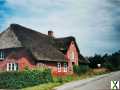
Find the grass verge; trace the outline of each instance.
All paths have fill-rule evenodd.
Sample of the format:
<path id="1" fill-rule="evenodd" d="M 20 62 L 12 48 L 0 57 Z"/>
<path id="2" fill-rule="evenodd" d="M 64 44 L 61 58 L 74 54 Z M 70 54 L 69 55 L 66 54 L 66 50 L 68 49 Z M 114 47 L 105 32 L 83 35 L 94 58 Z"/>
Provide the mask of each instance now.
<path id="1" fill-rule="evenodd" d="M 45 83 L 47 84 L 42 84 L 31 87 L 24 88 L 21 90 L 52 90 L 52 88 L 56 87 L 62 84 L 63 83 Z"/>
<path id="2" fill-rule="evenodd" d="M 100 69 L 91 69 L 87 71 L 87 72 L 82 74 L 79 76 L 75 75 L 69 76 L 62 78 L 63 77 L 54 78 L 54 81 L 50 83 L 42 84 L 36 86 L 24 88 L 21 90 L 51 90 L 55 87 L 59 86 L 63 84 L 71 81 L 80 80 L 92 77 L 99 75 L 100 75 L 110 72 L 103 68 Z"/>

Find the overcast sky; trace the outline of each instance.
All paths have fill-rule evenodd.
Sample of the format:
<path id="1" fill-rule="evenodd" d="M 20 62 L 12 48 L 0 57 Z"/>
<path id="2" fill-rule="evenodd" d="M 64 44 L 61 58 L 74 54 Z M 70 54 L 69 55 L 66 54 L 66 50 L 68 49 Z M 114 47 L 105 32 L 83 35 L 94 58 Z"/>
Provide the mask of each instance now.
<path id="1" fill-rule="evenodd" d="M 110 53 L 117 51 L 120 49 L 120 0 L 0 0 L 0 31 L 2 31 L 6 29 L 11 23 L 15 23 L 20 24 L 46 34 L 48 30 L 53 30 L 54 32 L 54 36 L 57 37 L 75 36 L 81 53 L 85 56 L 88 56 L 96 54 L 95 53 L 99 54 Z"/>

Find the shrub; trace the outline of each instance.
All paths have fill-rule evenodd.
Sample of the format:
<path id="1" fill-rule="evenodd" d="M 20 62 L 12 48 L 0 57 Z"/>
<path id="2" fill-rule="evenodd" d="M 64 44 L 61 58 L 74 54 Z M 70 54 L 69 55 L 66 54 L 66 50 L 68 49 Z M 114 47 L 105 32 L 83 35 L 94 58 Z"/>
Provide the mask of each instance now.
<path id="1" fill-rule="evenodd" d="M 79 65 L 81 66 L 74 65 L 73 68 L 74 73 L 78 75 L 80 75 L 86 72 L 87 70 L 88 72 L 89 67 L 86 65 Z"/>
<path id="2" fill-rule="evenodd" d="M 57 82 L 62 83 L 63 83 L 63 78 L 61 77 L 57 77 Z"/>
<path id="3" fill-rule="evenodd" d="M 114 70 L 114 66 L 109 62 L 108 61 L 104 63 L 103 66 L 104 67 L 110 70 Z"/>
<path id="4" fill-rule="evenodd" d="M 66 76 L 64 79 L 65 82 L 73 81 L 74 79 L 72 75 L 68 75 L 70 76 Z"/>
<path id="5" fill-rule="evenodd" d="M 3 89 L 20 89 L 20 88 L 32 86 L 44 83 L 50 82 L 52 81 L 52 77 L 50 69 L 41 70 L 43 71 L 36 69 L 38 70 L 26 70 L 19 72 L 1 72 L 0 75 L 0 88 Z"/>

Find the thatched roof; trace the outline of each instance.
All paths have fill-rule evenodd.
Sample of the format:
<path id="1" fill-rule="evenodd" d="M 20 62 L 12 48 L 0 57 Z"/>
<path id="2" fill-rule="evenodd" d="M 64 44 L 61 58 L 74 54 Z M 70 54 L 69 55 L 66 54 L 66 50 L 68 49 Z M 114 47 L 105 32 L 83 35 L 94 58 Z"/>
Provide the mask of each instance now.
<path id="1" fill-rule="evenodd" d="M 69 45 L 72 40 L 75 41 L 76 46 L 79 52 L 79 49 L 78 48 L 74 37 L 58 38 L 48 37 L 50 36 L 41 33 L 34 30 L 32 30 L 30 29 L 17 24 L 11 24 L 6 31 L 2 32 L 0 35 L 0 49 L 12 48 L 16 48 L 23 47 L 30 51 L 32 54 L 36 59 L 36 60 L 40 60 L 55 61 L 63 61 L 61 62 L 65 61 L 64 54 L 66 51 Z"/>
<path id="2" fill-rule="evenodd" d="M 65 54 L 67 51 L 72 40 L 73 41 L 74 41 L 76 47 L 78 52 L 79 58 L 79 63 L 89 64 L 88 63 L 90 62 L 88 60 L 83 57 L 80 53 L 78 46 L 74 37 L 73 36 L 69 36 L 69 37 L 60 38 L 56 38 L 55 41 L 56 43 L 55 44 L 59 50 L 63 52 Z"/>

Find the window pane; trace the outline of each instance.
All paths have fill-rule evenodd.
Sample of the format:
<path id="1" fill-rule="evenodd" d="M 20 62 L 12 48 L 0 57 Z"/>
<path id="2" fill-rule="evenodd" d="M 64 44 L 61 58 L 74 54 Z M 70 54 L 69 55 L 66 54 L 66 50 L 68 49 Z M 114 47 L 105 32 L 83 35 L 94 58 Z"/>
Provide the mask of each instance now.
<path id="1" fill-rule="evenodd" d="M 67 65 L 68 64 L 64 63 L 64 72 L 67 72 Z"/>
<path id="2" fill-rule="evenodd" d="M 0 51 L 0 59 L 2 59 L 2 51 Z"/>
<path id="3" fill-rule="evenodd" d="M 14 71 L 16 71 L 16 63 L 14 63 Z"/>
<path id="4" fill-rule="evenodd" d="M 16 70 L 18 70 L 18 64 L 16 62 Z"/>
<path id="5" fill-rule="evenodd" d="M 58 72 L 61 72 L 61 63 L 58 63 L 57 66 Z"/>
<path id="6" fill-rule="evenodd" d="M 3 51 L 1 51 L 1 56 L 2 54 L 1 58 L 3 59 Z"/>
<path id="7" fill-rule="evenodd" d="M 2 57 L 4 60 L 4 52 L 2 52 Z"/>
<path id="8" fill-rule="evenodd" d="M 4 59 L 5 56 L 3 51 L 0 51 L 0 59 Z"/>
<path id="9" fill-rule="evenodd" d="M 13 72 L 14 68 L 14 63 L 10 64 L 13 66 L 11 67 Z"/>
<path id="10" fill-rule="evenodd" d="M 18 63 L 7 63 L 7 68 L 6 66 L 7 70 L 8 71 L 14 71 L 18 70 Z"/>
<path id="11" fill-rule="evenodd" d="M 9 70 L 12 71 L 12 63 L 10 63 L 9 66 Z"/>
<path id="12" fill-rule="evenodd" d="M 14 70 L 13 68 L 14 71 L 18 70 L 18 65 L 19 64 L 15 63 L 13 65 Z"/>

